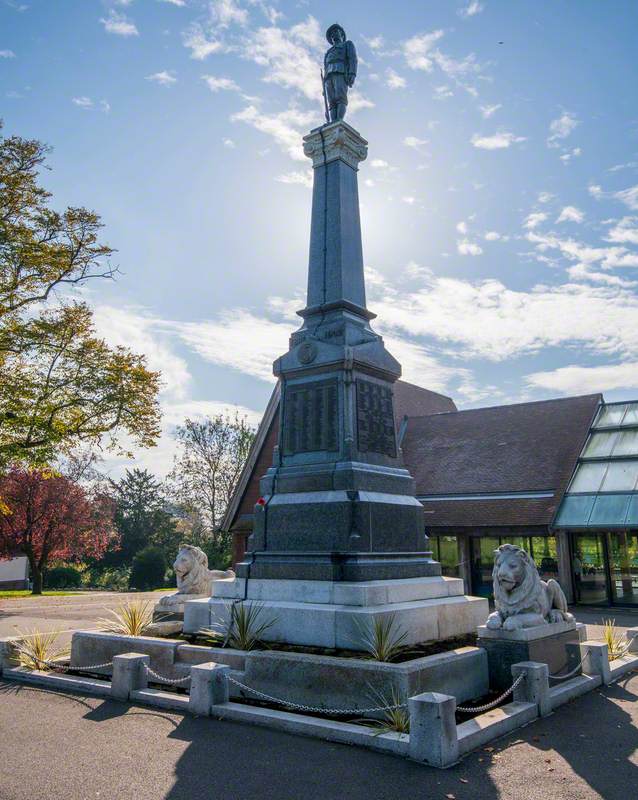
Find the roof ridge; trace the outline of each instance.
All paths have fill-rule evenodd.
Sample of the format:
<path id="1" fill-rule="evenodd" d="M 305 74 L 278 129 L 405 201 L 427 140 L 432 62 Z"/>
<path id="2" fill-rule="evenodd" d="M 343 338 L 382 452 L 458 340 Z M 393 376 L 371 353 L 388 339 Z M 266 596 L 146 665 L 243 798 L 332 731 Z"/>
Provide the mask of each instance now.
<path id="1" fill-rule="evenodd" d="M 536 405 L 544 403 L 559 402 L 589 398 L 598 398 L 599 402 L 603 400 L 603 393 L 592 393 L 594 394 L 579 395 L 566 397 L 550 398 L 516 403 L 496 405 L 451 411 L 437 412 L 425 415 L 416 415 L 409 418 L 412 419 L 426 419 L 434 416 L 453 415 L 496 409 L 503 409 L 523 406 Z"/>

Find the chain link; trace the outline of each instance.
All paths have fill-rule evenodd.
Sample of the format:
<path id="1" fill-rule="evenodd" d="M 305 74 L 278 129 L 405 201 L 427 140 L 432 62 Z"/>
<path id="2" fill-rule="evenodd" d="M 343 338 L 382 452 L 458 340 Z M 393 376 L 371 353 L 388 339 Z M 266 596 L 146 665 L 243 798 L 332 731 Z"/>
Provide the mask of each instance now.
<path id="1" fill-rule="evenodd" d="M 97 670 L 108 668 L 114 666 L 112 661 L 101 664 L 86 666 L 72 666 L 69 664 L 63 664 L 59 662 L 54 662 L 38 659 L 36 663 L 41 664 L 49 667 L 55 671 L 63 672 L 76 671 L 93 672 Z"/>
<path id="2" fill-rule="evenodd" d="M 398 704 L 383 706 L 366 708 L 344 709 L 333 709 L 321 707 L 314 707 L 296 703 L 286 700 L 268 695 L 242 683 L 229 675 L 228 680 L 237 686 L 263 699 L 286 707 L 308 712 L 337 715 L 348 715 L 361 714 L 394 710 L 407 707 L 407 702 Z"/>
<path id="3" fill-rule="evenodd" d="M 179 685 L 188 683 L 191 679 L 190 674 L 182 678 L 171 678 L 160 674 L 151 669 L 147 664 L 144 664 L 144 667 L 147 674 L 153 677 L 160 682 L 173 685 Z"/>
<path id="4" fill-rule="evenodd" d="M 489 710 L 495 707 L 503 700 L 513 693 L 516 688 L 526 677 L 525 673 L 521 673 L 510 688 L 494 700 L 487 704 L 475 707 L 467 707 L 457 706 L 456 710 L 463 713 L 481 713 Z"/>

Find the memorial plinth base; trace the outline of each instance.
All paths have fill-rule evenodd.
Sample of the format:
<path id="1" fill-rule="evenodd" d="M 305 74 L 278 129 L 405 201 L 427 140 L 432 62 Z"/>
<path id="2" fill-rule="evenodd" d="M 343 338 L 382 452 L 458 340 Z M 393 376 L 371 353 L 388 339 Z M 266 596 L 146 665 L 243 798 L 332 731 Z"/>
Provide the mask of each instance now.
<path id="1" fill-rule="evenodd" d="M 192 634 L 203 629 L 227 624 L 230 603 L 242 600 L 258 602 L 263 608 L 260 621 L 273 620 L 273 624 L 263 635 L 264 641 L 337 649 L 363 650 L 363 634 L 371 631 L 374 620 L 395 616 L 397 629 L 408 633 L 405 644 L 446 639 L 474 632 L 478 623 L 484 620 L 488 612 L 488 600 L 463 595 L 463 580 L 437 576 L 422 578 L 357 582 L 331 581 L 236 579 L 232 581 L 215 581 L 212 598 L 186 603 L 183 633 Z"/>
<path id="2" fill-rule="evenodd" d="M 524 661 L 547 663 L 550 675 L 568 672 L 577 665 L 566 644 L 577 643 L 586 638 L 585 627 L 582 623 L 560 622 L 512 631 L 492 630 L 484 626 L 479 626 L 477 645 L 484 648 L 488 655 L 488 664 L 491 688 L 498 691 L 507 689 L 512 683 L 511 665 Z"/>

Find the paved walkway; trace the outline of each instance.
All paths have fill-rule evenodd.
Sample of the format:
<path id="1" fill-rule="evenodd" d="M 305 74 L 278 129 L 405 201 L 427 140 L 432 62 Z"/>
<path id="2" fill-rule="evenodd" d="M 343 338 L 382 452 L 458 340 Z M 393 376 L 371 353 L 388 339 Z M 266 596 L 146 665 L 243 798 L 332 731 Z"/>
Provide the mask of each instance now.
<path id="1" fill-rule="evenodd" d="M 0 599 L 0 637 L 13 636 L 34 629 L 42 631 L 61 631 L 60 641 L 61 646 L 69 643 L 74 630 L 91 630 L 103 627 L 98 620 L 109 616 L 107 610 L 116 608 L 127 601 L 157 603 L 162 596 L 171 592 L 145 592 L 135 593 L 91 592 L 77 595 L 29 597 L 12 599 Z"/>
<path id="2" fill-rule="evenodd" d="M 628 800 L 635 797 L 638 784 L 638 675 L 634 674 L 620 683 L 594 692 L 558 709 L 554 714 L 472 754 L 451 770 L 438 771 L 401 759 L 356 748 L 288 735 L 242 724 L 193 717 L 78 696 L 60 694 L 0 682 L 0 800 L 32 800 L 37 797 L 71 800 L 260 800 L 394 800 L 398 798 L 426 800 L 518 800 Z"/>

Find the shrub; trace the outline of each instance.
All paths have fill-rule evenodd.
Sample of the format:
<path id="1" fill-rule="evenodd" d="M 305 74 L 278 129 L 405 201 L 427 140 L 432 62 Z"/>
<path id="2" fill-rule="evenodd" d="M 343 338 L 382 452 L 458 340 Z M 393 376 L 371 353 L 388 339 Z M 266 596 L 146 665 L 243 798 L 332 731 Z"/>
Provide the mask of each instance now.
<path id="1" fill-rule="evenodd" d="M 151 545 L 143 549 L 134 558 L 129 583 L 129 587 L 139 590 L 151 590 L 162 587 L 166 570 L 166 564 L 164 555 L 162 550 L 158 547 Z"/>
<path id="2" fill-rule="evenodd" d="M 124 592 L 128 590 L 131 571 L 128 567 L 116 567 L 114 568 L 107 568 L 97 572 L 93 571 L 89 585 L 93 586 L 96 588 L 120 592 Z"/>
<path id="3" fill-rule="evenodd" d="M 82 573 L 75 567 L 63 565 L 59 565 L 51 568 L 46 572 L 45 579 L 45 586 L 49 589 L 56 589 L 77 588 L 82 585 Z"/>
<path id="4" fill-rule="evenodd" d="M 277 617 L 264 617 L 265 606 L 261 603 L 236 602 L 227 605 L 228 623 L 219 625 L 211 629 L 204 629 L 199 632 L 214 646 L 228 646 L 237 650 L 249 651 L 257 648 L 262 644 L 261 637 L 265 632 L 277 622 Z"/>
<path id="5" fill-rule="evenodd" d="M 394 661 L 406 652 L 405 641 L 409 633 L 401 629 L 397 623 L 396 615 L 393 613 L 381 618 L 373 618 L 371 630 L 359 624 L 363 647 L 369 658 L 383 662 L 390 662 Z"/>
<path id="6" fill-rule="evenodd" d="M 58 632 L 43 632 L 34 630 L 30 632 L 20 634 L 23 638 L 14 645 L 16 656 L 21 666 L 31 670 L 47 671 L 51 669 L 50 662 L 54 662 L 64 656 L 68 656 L 69 648 L 62 648 L 57 645 Z"/>
<path id="7" fill-rule="evenodd" d="M 142 636 L 153 621 L 153 607 L 148 603 L 131 603 L 127 602 L 122 605 L 116 610 L 108 609 L 108 613 L 112 616 L 112 619 L 102 619 L 97 620 L 104 625 L 104 630 L 114 633 L 132 636 Z"/>

